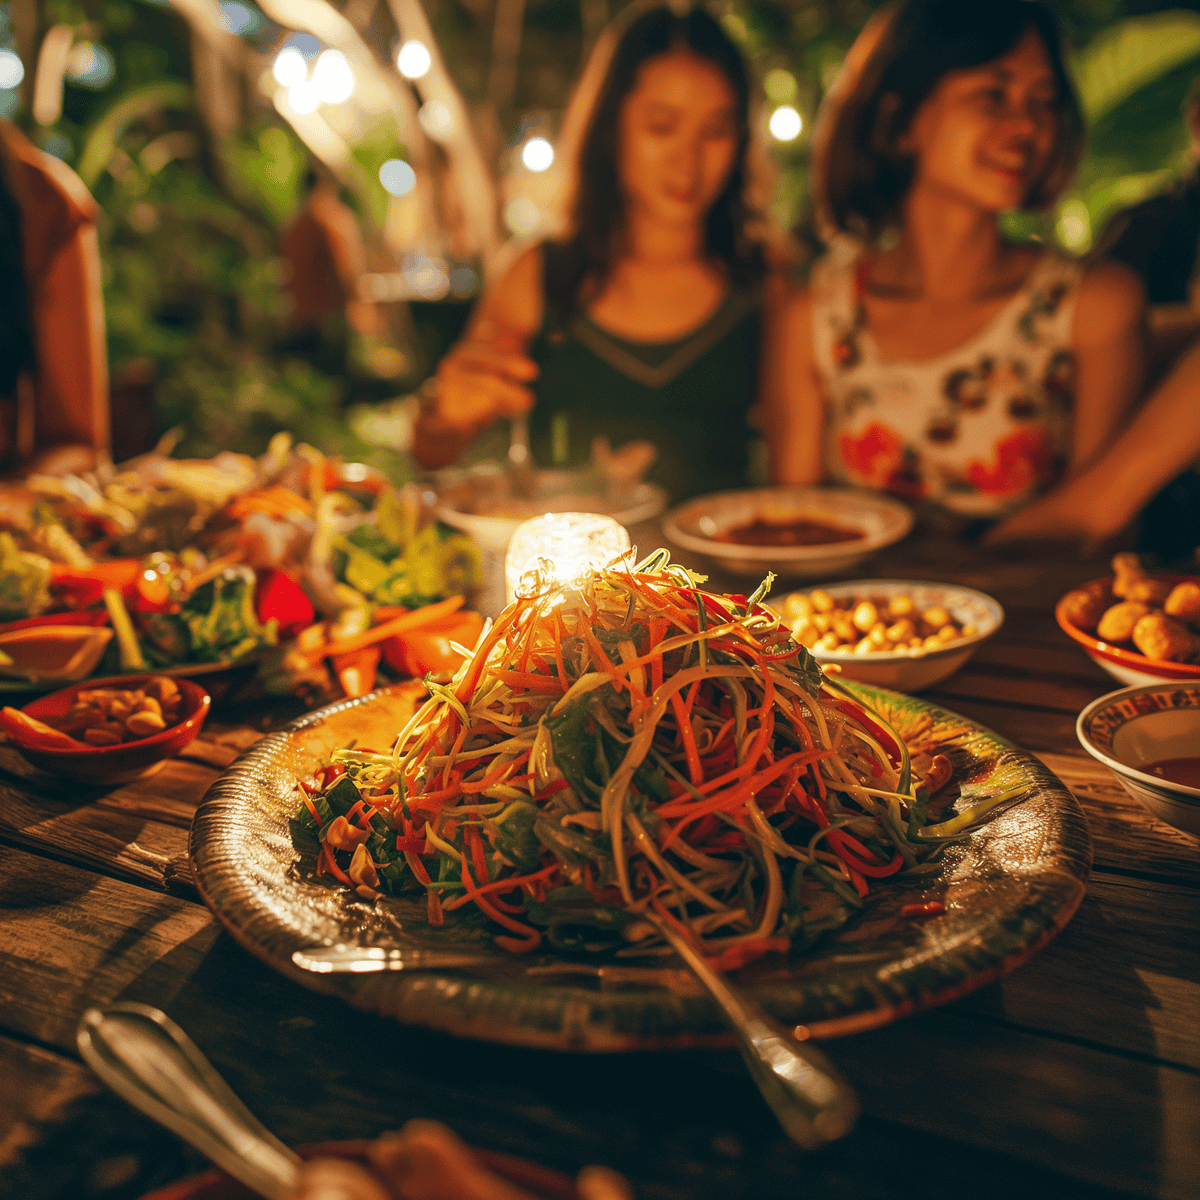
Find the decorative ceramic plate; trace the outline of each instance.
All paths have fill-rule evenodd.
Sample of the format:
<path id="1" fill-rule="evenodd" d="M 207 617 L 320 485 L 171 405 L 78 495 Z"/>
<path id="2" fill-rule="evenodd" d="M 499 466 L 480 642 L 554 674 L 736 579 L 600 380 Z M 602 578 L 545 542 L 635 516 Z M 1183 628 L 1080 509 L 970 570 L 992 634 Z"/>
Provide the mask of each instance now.
<path id="1" fill-rule="evenodd" d="M 217 780 L 196 812 L 189 849 L 196 883 L 206 903 L 238 942 L 280 972 L 312 989 L 340 994 L 351 1004 L 411 1024 L 490 1041 L 576 1051 L 625 1051 L 728 1043 L 720 1012 L 688 974 L 673 963 L 654 969 L 629 962 L 597 964 L 550 954 L 515 957 L 493 946 L 491 931 L 476 920 L 432 929 L 424 920 L 424 896 L 365 903 L 308 875 L 290 841 L 287 824 L 296 807 L 296 783 L 340 745 L 390 745 L 411 709 L 411 698 L 382 692 L 319 710 L 258 743 Z M 961 808 L 1018 787 L 1025 797 L 947 851 L 939 874 L 875 887 L 863 912 L 831 941 L 798 957 L 761 959 L 734 977 L 783 1023 L 807 1025 L 811 1037 L 830 1037 L 870 1028 L 960 996 L 1019 966 L 1065 925 L 1081 901 L 1092 855 L 1084 816 L 1066 787 L 1036 759 L 978 725 L 920 699 L 859 685 L 854 689 L 895 726 L 913 749 L 933 743 L 953 761 L 963 794 L 954 803 Z M 314 975 L 292 965 L 294 950 L 332 943 L 479 949 L 486 963 L 452 972 Z M 944 903 L 941 916 L 902 917 L 905 904 Z"/>

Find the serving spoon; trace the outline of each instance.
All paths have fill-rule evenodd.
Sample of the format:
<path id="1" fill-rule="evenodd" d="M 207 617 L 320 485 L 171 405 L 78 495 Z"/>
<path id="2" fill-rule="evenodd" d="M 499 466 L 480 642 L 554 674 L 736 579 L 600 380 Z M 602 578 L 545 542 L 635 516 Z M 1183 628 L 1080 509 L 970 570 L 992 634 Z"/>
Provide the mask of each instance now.
<path id="1" fill-rule="evenodd" d="M 240 1182 L 270 1200 L 283 1200 L 296 1186 L 301 1160 L 254 1117 L 185 1033 L 160 1010 L 146 1005 L 125 1002 L 85 1011 L 77 1031 L 77 1045 L 85 1062 L 107 1086 L 136 1108 L 183 1139 Z"/>
<path id="2" fill-rule="evenodd" d="M 758 1004 L 715 972 L 685 937 L 668 922 L 649 912 L 645 914 L 718 1004 L 735 1035 L 741 1053 L 751 1076 L 790 1139 L 808 1151 L 850 1133 L 859 1112 L 856 1094 L 827 1057 L 815 1047 L 798 1041 L 768 1016 Z M 385 971 L 419 971 L 468 967 L 493 960 L 470 951 L 403 949 L 338 945 L 294 952 L 292 958 L 295 965 L 316 974 L 371 973 Z"/>

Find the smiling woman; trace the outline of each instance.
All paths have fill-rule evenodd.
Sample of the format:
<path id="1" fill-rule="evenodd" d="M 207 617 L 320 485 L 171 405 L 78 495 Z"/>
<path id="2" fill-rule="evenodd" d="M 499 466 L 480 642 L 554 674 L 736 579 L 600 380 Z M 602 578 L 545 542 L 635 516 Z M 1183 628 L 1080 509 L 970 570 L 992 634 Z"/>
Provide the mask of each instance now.
<path id="1" fill-rule="evenodd" d="M 969 8 L 950 0 L 911 0 L 867 28 L 825 110 L 818 133 L 818 205 L 833 236 L 832 248 L 791 303 L 773 359 L 777 373 L 770 419 L 774 475 L 783 482 L 807 484 L 826 474 L 838 480 L 934 501 L 966 518 L 992 518 L 1010 511 L 1096 456 L 1110 439 L 1141 386 L 1144 298 L 1133 274 L 1111 263 L 1085 267 L 1034 245 L 1015 245 L 1003 239 L 997 219 L 1007 210 L 1048 208 L 1071 180 L 1081 149 L 1083 117 L 1064 67 L 1056 24 L 1046 7 L 1029 0 L 991 0 Z"/>
<path id="2" fill-rule="evenodd" d="M 588 459 L 595 437 L 618 443 L 637 438 L 656 442 L 660 456 L 650 475 L 677 498 L 745 482 L 750 434 L 747 416 L 756 394 L 762 255 L 748 234 L 747 170 L 749 83 L 740 54 L 716 21 L 702 10 L 678 16 L 664 7 L 634 20 L 615 45 L 580 147 L 570 234 L 526 250 L 479 303 L 464 339 L 440 364 L 437 388 L 418 425 L 415 451 L 424 466 L 442 466 L 494 419 L 532 411 L 533 445 L 540 458 L 562 465 Z"/>

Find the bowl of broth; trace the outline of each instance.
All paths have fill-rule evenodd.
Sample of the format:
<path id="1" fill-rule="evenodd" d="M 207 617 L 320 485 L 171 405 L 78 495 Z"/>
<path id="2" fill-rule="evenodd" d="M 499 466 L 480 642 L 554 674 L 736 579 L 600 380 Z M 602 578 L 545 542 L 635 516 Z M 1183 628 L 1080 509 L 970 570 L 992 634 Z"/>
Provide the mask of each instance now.
<path id="1" fill-rule="evenodd" d="M 1200 837 L 1200 684 L 1172 681 L 1122 689 L 1105 695 L 1084 709 L 1077 720 L 1077 736 L 1084 749 L 1111 770 L 1126 791 L 1160 820 L 1195 837 Z"/>
<path id="2" fill-rule="evenodd" d="M 664 519 L 664 532 L 676 545 L 702 554 L 732 573 L 761 577 L 768 569 L 790 578 L 826 578 L 842 573 L 874 552 L 903 538 L 910 531 L 914 517 L 904 504 L 880 493 L 828 487 L 738 489 L 699 497 L 674 508 Z"/>

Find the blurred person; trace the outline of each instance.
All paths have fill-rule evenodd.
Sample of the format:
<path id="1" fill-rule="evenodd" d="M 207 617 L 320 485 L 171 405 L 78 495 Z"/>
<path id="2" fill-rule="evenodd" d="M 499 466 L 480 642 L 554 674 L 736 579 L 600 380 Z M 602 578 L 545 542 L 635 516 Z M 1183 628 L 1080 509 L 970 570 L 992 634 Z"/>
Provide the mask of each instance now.
<path id="1" fill-rule="evenodd" d="M 322 171 L 311 167 L 305 175 L 305 201 L 300 211 L 285 228 L 281 236 L 281 250 L 286 269 L 287 286 L 292 299 L 291 325 L 294 329 L 282 349 L 309 355 L 329 372 L 345 372 L 349 343 L 348 326 L 366 337 L 380 331 L 380 318 L 374 303 L 359 297 L 359 283 L 366 270 L 366 250 L 356 215 L 340 198 L 338 183 Z"/>
<path id="2" fill-rule="evenodd" d="M 468 1146 L 446 1127 L 431 1121 L 411 1121 L 398 1133 L 385 1134 L 368 1146 L 366 1163 L 330 1158 L 311 1160 L 301 1167 L 299 1182 L 287 1200 L 535 1200 L 546 1191 L 532 1192 L 488 1169 Z M 580 1200 L 634 1200 L 632 1191 L 623 1177 L 605 1168 L 587 1167 L 576 1178 L 576 1194 Z M 530 1186 L 535 1187 L 538 1176 L 551 1174 L 532 1164 L 522 1164 Z"/>
<path id="3" fill-rule="evenodd" d="M 614 445 L 639 438 L 656 444 L 659 457 L 649 474 L 675 498 L 745 484 L 752 432 L 748 420 L 757 392 L 764 254 L 751 233 L 755 215 L 749 198 L 750 86 L 743 58 L 713 16 L 698 8 L 681 14 L 662 7 L 637 16 L 621 35 L 598 46 L 577 95 L 597 94 L 580 141 L 569 233 L 526 249 L 479 300 L 462 341 L 443 358 L 416 425 L 414 452 L 422 467 L 435 468 L 449 463 L 485 428 L 499 418 L 531 412 L 532 445 L 540 462 L 571 466 L 589 460 L 596 438 Z"/>
<path id="4" fill-rule="evenodd" d="M 35 471 L 63 474 L 89 470 L 107 459 L 110 445 L 108 378 L 99 252 L 95 224 L 98 208 L 78 176 L 59 160 L 38 150 L 7 120 L 0 118 L 0 472 Z"/>
<path id="5" fill-rule="evenodd" d="M 1068 185 L 1081 153 L 1084 121 L 1064 64 L 1055 18 L 1036 0 L 991 0 L 967 7 L 954 0 L 909 0 L 872 20 L 847 60 L 847 75 L 832 91 L 816 135 L 815 208 L 831 247 L 788 305 L 771 349 L 766 426 L 773 479 L 793 485 L 828 479 L 892 492 L 911 501 L 931 501 L 965 521 L 999 518 L 1090 461 L 1107 445 L 1141 387 L 1144 357 L 1144 296 L 1134 273 L 1117 264 L 1082 265 L 1039 246 L 1010 244 L 1000 233 L 999 216 L 1010 209 L 1049 208 Z"/>

